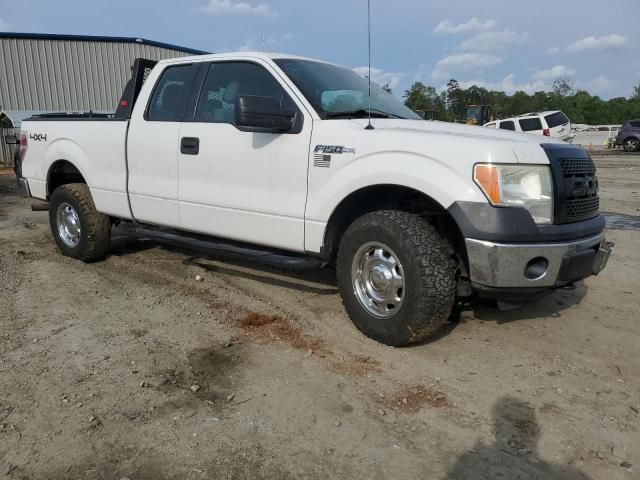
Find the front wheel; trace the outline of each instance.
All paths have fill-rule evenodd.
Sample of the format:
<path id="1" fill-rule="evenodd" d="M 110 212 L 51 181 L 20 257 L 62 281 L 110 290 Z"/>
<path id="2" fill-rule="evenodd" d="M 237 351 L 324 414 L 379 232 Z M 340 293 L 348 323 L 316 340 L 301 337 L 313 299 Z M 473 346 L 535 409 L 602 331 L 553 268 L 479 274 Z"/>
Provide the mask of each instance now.
<path id="1" fill-rule="evenodd" d="M 630 139 L 626 139 L 623 143 L 623 147 L 625 152 L 634 152 L 640 150 L 640 141 L 634 138 L 628 138 Z"/>
<path id="2" fill-rule="evenodd" d="M 431 225 L 419 216 L 405 212 L 388 210 L 370 213 L 358 218 L 346 231 L 341 241 L 337 261 L 337 272 L 338 284 L 346 311 L 358 329 L 371 338 L 390 346 L 404 346 L 424 339 L 435 333 L 448 319 L 455 300 L 456 290 L 455 267 L 452 248 L 447 241 L 440 236 Z"/>
<path id="3" fill-rule="evenodd" d="M 87 185 L 78 183 L 62 185 L 53 192 L 49 204 L 49 217 L 51 229 L 56 243 L 63 254 L 87 262 L 95 261 L 104 257 L 110 248 L 111 224 L 109 216 L 97 212 L 90 191 Z"/>

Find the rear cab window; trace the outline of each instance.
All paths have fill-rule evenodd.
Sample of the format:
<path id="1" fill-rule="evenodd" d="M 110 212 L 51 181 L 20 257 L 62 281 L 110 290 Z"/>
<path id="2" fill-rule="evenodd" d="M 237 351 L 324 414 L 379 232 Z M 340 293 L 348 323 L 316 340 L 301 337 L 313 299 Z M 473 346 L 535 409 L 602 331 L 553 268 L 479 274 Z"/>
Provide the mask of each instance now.
<path id="1" fill-rule="evenodd" d="M 527 118 L 519 119 L 519 124 L 523 132 L 536 131 L 542 131 L 543 129 L 542 123 L 540 117 L 533 117 Z"/>
<path id="2" fill-rule="evenodd" d="M 628 123 L 634 128 L 640 128 L 640 120 L 635 120 L 637 121 L 632 121 Z"/>
<path id="3" fill-rule="evenodd" d="M 568 118 L 563 112 L 558 112 L 545 116 L 545 121 L 547 122 L 548 128 L 552 128 L 564 125 L 570 122 Z"/>
<path id="4" fill-rule="evenodd" d="M 500 129 L 511 130 L 509 131 L 514 131 L 516 130 L 514 121 L 502 121 L 500 124 Z"/>

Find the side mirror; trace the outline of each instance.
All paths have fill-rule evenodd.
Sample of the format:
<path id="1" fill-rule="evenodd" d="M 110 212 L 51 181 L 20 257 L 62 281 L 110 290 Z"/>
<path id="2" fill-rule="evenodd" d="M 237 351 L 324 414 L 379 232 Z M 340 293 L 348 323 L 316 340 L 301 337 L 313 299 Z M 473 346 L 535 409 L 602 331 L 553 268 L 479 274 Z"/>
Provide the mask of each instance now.
<path id="1" fill-rule="evenodd" d="M 284 133 L 290 131 L 293 127 L 294 120 L 296 113 L 294 109 L 288 109 L 282 108 L 276 100 L 268 97 L 252 96 L 237 96 L 235 104 L 235 123 L 236 127 L 243 131 L 266 133 Z"/>
<path id="2" fill-rule="evenodd" d="M 4 138 L 6 144 L 9 145 L 18 145 L 19 143 L 19 141 L 18 136 L 11 134 L 10 135 L 6 135 Z"/>

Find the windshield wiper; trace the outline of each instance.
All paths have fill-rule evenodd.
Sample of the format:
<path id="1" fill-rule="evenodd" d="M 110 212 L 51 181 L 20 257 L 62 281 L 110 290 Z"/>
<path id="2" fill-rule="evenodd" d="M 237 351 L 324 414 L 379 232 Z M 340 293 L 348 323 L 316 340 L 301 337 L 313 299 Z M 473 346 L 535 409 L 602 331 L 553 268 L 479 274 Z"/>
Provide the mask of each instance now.
<path id="1" fill-rule="evenodd" d="M 369 116 L 369 109 L 359 109 L 354 111 L 334 112 L 329 112 L 324 115 L 326 119 L 330 118 L 351 117 L 365 117 L 365 118 Z M 394 114 L 374 109 L 371 109 L 371 116 L 377 118 L 397 118 L 401 119 L 405 117 Z"/>

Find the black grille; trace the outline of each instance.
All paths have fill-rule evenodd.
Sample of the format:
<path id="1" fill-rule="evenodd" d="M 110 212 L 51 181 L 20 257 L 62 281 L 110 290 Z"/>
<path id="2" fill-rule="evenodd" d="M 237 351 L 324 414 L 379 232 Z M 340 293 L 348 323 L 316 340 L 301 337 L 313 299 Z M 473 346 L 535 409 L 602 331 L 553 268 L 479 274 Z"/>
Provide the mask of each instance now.
<path id="1" fill-rule="evenodd" d="M 586 151 L 580 147 L 567 145 L 543 145 L 550 160 L 554 185 L 555 223 L 560 224 L 576 222 L 586 220 L 597 216 L 599 212 L 598 182 L 596 174 L 595 164 Z"/>
<path id="2" fill-rule="evenodd" d="M 592 159 L 589 158 L 585 159 L 560 159 L 560 165 L 564 176 L 592 175 L 595 175 L 595 166 Z"/>
<path id="3" fill-rule="evenodd" d="M 568 200 L 566 203 L 566 214 L 568 218 L 581 217 L 590 214 L 599 210 L 599 198 L 597 197 L 589 198 Z"/>

